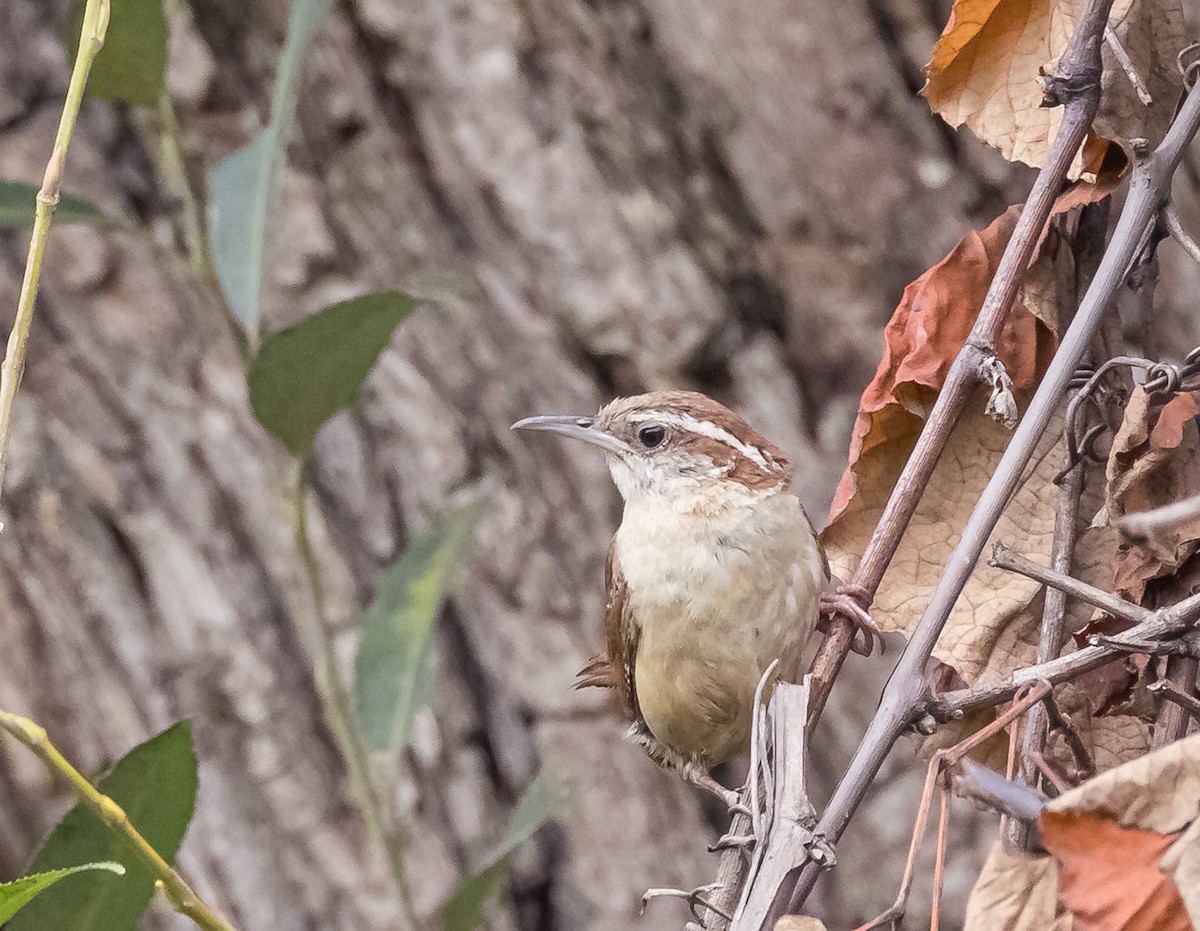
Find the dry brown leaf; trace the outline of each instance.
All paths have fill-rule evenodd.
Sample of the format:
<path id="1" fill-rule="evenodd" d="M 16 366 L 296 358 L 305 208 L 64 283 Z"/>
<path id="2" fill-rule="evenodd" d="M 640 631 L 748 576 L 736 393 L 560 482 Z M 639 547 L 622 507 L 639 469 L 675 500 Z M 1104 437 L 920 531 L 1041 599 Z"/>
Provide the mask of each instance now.
<path id="1" fill-rule="evenodd" d="M 835 574 L 850 577 L 952 363 L 967 335 L 1016 221 L 1015 207 L 980 232 L 970 232 L 948 256 L 910 285 L 886 329 L 883 358 L 871 384 L 864 391 L 850 449 L 850 463 L 835 497 L 824 539 Z M 872 614 L 883 629 L 908 632 L 916 622 L 969 513 L 1008 441 L 1010 433 L 983 413 L 983 394 L 969 401 L 875 598 Z M 1040 618 L 1029 610 L 1041 586 L 1019 576 L 982 566 L 976 570 L 950 620 L 934 655 L 972 683 L 986 670 L 1000 672 L 1031 656 Z M 997 342 L 999 356 L 1018 390 L 1034 385 L 1054 349 L 1053 321 L 1074 284 L 1071 250 L 1059 247 L 1057 235 L 1048 239 L 1030 274 L 1037 286 L 1023 291 Z M 996 536 L 1034 558 L 1048 555 L 1054 520 L 1052 479 L 1058 467 L 1057 443 L 1049 431 L 1023 484 L 997 527 Z M 1030 305 L 1041 311 L 1049 325 L 1035 317 Z"/>
<path id="2" fill-rule="evenodd" d="M 1108 821 L 1111 829 L 1127 829 L 1127 834 L 1143 834 L 1135 842 L 1144 846 L 1140 855 L 1127 854 L 1121 868 L 1131 876 L 1138 873 L 1138 896 L 1153 891 L 1159 902 L 1172 886 L 1158 882 L 1154 874 L 1161 870 L 1174 877 L 1173 887 L 1183 894 L 1179 909 L 1186 905 L 1194 924 L 1200 917 L 1200 735 L 1192 735 L 1094 778 L 1051 802 L 1043 816 L 1043 834 L 1046 815 L 1098 818 Z M 1051 838 L 1046 840 L 1046 847 L 1059 856 Z M 1174 927 L 1166 923 L 1135 927 Z M 1124 843 L 1114 835 L 1106 844 Z M 1169 849 L 1154 839 L 1164 838 Z M 1189 928 L 1186 919 L 1177 927 Z"/>
<path id="3" fill-rule="evenodd" d="M 1188 40 L 1181 0 L 1119 0 L 1114 4 L 1109 23 L 1132 63 L 1134 70 L 1151 97 L 1149 106 L 1141 101 L 1135 86 L 1110 43 L 1105 41 L 1102 49 L 1103 61 L 1102 97 L 1100 109 L 1093 124 L 1093 130 L 1105 139 L 1117 142 L 1128 152 L 1132 152 L 1130 140 L 1143 137 L 1153 147 L 1160 142 L 1170 125 L 1182 87 L 1182 80 L 1175 59 Z"/>
<path id="4" fill-rule="evenodd" d="M 1062 108 L 1041 108 L 1043 91 L 1037 77 L 1044 71 L 1050 72 L 1065 50 L 1087 4 L 1077 0 L 957 0 L 927 68 L 926 94 L 932 108 L 953 126 L 967 125 L 980 139 L 1000 149 L 1007 159 L 1041 167 L 1062 121 Z M 1096 126 L 1104 138 L 1122 142 L 1139 135 L 1156 144 L 1173 114 L 1180 83 L 1173 59 L 1184 43 L 1181 0 L 1117 0 L 1109 22 L 1153 98 L 1152 105 L 1144 105 L 1111 49 L 1105 45 L 1102 103 Z M 1077 158 L 1073 178 L 1083 168 L 1082 159 Z"/>
<path id="5" fill-rule="evenodd" d="M 1070 811 L 1101 810 L 1115 813 L 1120 825 L 1166 834 L 1177 833 L 1200 815 L 1200 735 L 1193 735 L 1106 772 L 1055 799 L 1047 808 L 1054 811 Z"/>
<path id="6" fill-rule="evenodd" d="M 960 347 L 966 339 L 1014 227 L 1020 208 L 1012 207 L 982 231 L 968 231 L 952 252 L 907 287 L 885 331 L 884 354 L 875 376 L 863 394 L 849 452 L 850 465 L 840 483 L 831 508 L 829 523 L 835 523 L 857 493 L 860 473 L 867 470 L 873 480 L 881 470 L 870 464 L 877 447 L 888 446 L 885 460 L 899 459 L 901 467 Z M 998 355 L 1017 388 L 1032 385 L 1055 348 L 1052 333 L 1040 325 L 1030 309 L 1019 299 L 997 342 Z M 1046 304 L 1044 276 L 1040 271 L 1037 306 L 1044 311 Z M 881 471 L 894 477 L 900 470 L 892 460 L 892 468 Z M 1052 328 L 1057 320 L 1051 315 L 1048 326 Z"/>
<path id="7" fill-rule="evenodd" d="M 1071 931 L 1073 923 L 1069 914 L 1060 913 L 1058 905 L 1058 864 L 1052 857 L 1039 857 L 1007 849 L 1003 841 L 996 841 L 968 900 L 963 931 Z"/>
<path id="8" fill-rule="evenodd" d="M 918 620 L 969 515 L 1009 440 L 1010 433 L 983 413 L 984 393 L 972 398 L 932 476 L 905 535 L 881 583 L 871 611 L 882 630 L 909 632 Z M 966 681 L 974 684 L 985 672 L 998 675 L 1030 660 L 1037 642 L 1040 612 L 1031 606 L 1042 590 L 1037 582 L 981 563 L 972 575 L 948 621 L 934 655 L 957 670 Z M 852 573 L 862 547 L 872 532 L 921 423 L 915 416 L 908 435 L 898 431 L 869 447 L 854 466 L 859 476 L 858 493 L 823 535 L 834 572 L 847 578 Z M 1051 483 L 1060 463 L 1059 445 L 1053 431 L 1046 432 L 1027 477 L 999 521 L 993 535 L 1036 561 L 1047 561 L 1053 537 L 1056 487 Z"/>
<path id="9" fill-rule="evenodd" d="M 1160 862 L 1180 833 L 1164 835 L 1154 831 L 1122 828 L 1107 814 L 1091 811 L 1044 811 L 1039 821 L 1044 846 L 1060 863 L 1060 902 L 1075 915 L 1078 927 L 1087 931 L 1191 931 L 1191 924 L 1173 877 L 1160 869 Z"/>
<path id="10" fill-rule="evenodd" d="M 965 335 L 1013 224 L 1010 212 L 980 233 L 969 234 L 949 256 L 910 286 L 886 331 L 883 361 L 864 394 L 850 449 L 850 466 L 839 487 L 824 540 L 835 574 L 850 578 Z M 983 413 L 983 396 L 972 399 L 934 473 L 875 598 L 871 613 L 883 629 L 908 633 L 916 623 L 969 514 L 1009 440 L 1009 433 Z M 975 569 L 933 654 L 969 683 L 995 678 L 1035 659 L 1044 601 L 1040 584 L 982 564 Z M 1056 234 L 1046 240 L 1001 343 L 1005 363 L 1018 385 L 1032 386 L 1054 342 L 1049 327 L 1035 320 L 1029 307 L 1036 304 L 1047 321 L 1070 299 L 1073 280 L 1070 252 Z M 1051 482 L 1060 465 L 1059 429 L 1046 432 L 1017 494 L 992 534 L 1035 561 L 1049 561 L 1058 489 Z M 1145 751 L 1147 730 L 1139 720 L 1127 716 L 1094 727 L 1090 717 L 1096 703 L 1083 692 L 1065 704 L 1087 746 L 1103 768 Z M 941 729 L 935 737 L 919 742 L 922 756 L 961 739 L 992 718 L 989 711 Z M 1106 586 L 1111 582 L 1111 556 L 1094 547 L 1095 563 L 1082 574 Z M 976 757 L 987 765 L 1001 766 L 1007 745 L 1003 736 L 987 744 Z M 1090 617 L 1090 608 L 1072 605 L 1069 623 L 1076 629 Z M 1113 681 L 1109 703 L 1127 698 L 1127 680 Z M 1051 755 L 1066 760 L 1052 743 Z"/>
<path id="11" fill-rule="evenodd" d="M 1194 927 L 1200 927 L 1200 818 L 1198 818 L 1172 846 L 1161 862 L 1161 867 L 1172 873 Z"/>
<path id="12" fill-rule="evenodd" d="M 1133 389 L 1122 423 L 1114 439 L 1106 470 L 1106 503 L 1109 520 L 1200 494 L 1200 470 L 1195 465 L 1200 452 L 1200 431 L 1195 418 L 1200 411 L 1200 395 L 1191 392 L 1173 396 L 1147 394 L 1140 386 Z M 1197 550 L 1200 539 L 1200 518 L 1141 542 L 1120 544 L 1116 558 L 1116 570 L 1112 586 L 1125 597 L 1138 602 L 1142 598 L 1147 582 L 1173 574 Z"/>
<path id="13" fill-rule="evenodd" d="M 807 916 L 788 915 L 780 918 L 774 926 L 774 931 L 826 931 L 826 926 L 818 919 Z"/>
<path id="14" fill-rule="evenodd" d="M 1043 91 L 1037 79 L 1042 68 L 1062 55 L 1075 28 L 1081 4 L 1033 0 L 956 0 L 926 70 L 928 80 L 923 91 L 933 109 L 954 128 L 966 124 L 981 140 L 998 148 L 1007 159 L 1041 167 L 1062 119 L 1062 108 L 1041 109 Z"/>

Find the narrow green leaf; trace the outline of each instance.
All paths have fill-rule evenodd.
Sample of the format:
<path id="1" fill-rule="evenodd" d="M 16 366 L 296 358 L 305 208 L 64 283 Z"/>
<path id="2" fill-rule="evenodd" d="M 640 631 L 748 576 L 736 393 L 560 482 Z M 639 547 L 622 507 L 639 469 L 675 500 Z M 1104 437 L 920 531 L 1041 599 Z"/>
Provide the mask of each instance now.
<path id="1" fill-rule="evenodd" d="M 505 858 L 464 879 L 457 891 L 442 907 L 441 914 L 443 931 L 473 931 L 485 923 L 484 906 L 500 892 L 506 882 L 511 866 L 511 856 Z"/>
<path id="2" fill-rule="evenodd" d="M 88 78 L 87 93 L 99 99 L 152 106 L 157 103 L 164 84 L 167 58 L 168 27 L 161 0 L 114 0 L 103 47 L 97 55 Z M 86 0 L 76 0 L 67 24 L 69 53 L 72 62 L 77 54 Z"/>
<path id="3" fill-rule="evenodd" d="M 539 773 L 523 794 L 511 816 L 506 833 L 491 854 L 491 859 L 497 859 L 511 853 L 532 836 L 535 831 L 554 817 L 561 806 L 560 794 L 544 774 Z"/>
<path id="4" fill-rule="evenodd" d="M 16 181 L 0 180 L 0 229 L 26 228 L 33 226 L 38 186 Z M 88 202 L 63 194 L 54 214 L 55 223 L 92 222 L 102 218 L 100 211 Z"/>
<path id="5" fill-rule="evenodd" d="M 412 540 L 407 550 L 386 574 L 378 580 L 375 598 L 360 620 L 360 643 L 356 661 L 355 686 L 358 712 L 370 749 L 397 751 L 409 742 L 413 720 L 418 710 L 429 702 L 433 677 L 433 626 L 443 600 L 467 560 L 487 501 L 480 498 L 439 516 L 424 533 Z"/>
<path id="6" fill-rule="evenodd" d="M 354 403 L 362 382 L 398 324 L 412 312 L 416 302 L 397 291 L 377 292 L 330 306 L 297 324 L 267 337 L 250 363 L 247 375 L 251 407 L 261 424 L 284 443 L 294 456 L 308 458 L 318 429 L 333 413 Z"/>
<path id="7" fill-rule="evenodd" d="M 326 19 L 333 0 L 291 0 L 286 41 L 280 56 L 271 104 L 271 122 L 246 147 L 227 156 L 212 173 L 209 212 L 212 245 L 218 276 L 231 308 L 248 331 L 257 332 L 261 318 L 263 279 L 268 224 L 293 125 L 301 61 L 313 34 Z"/>
<path id="8" fill-rule="evenodd" d="M 9 931 L 42 931 L 59 928 L 74 931 L 134 931 L 153 894 L 155 877 L 123 836 L 109 829 L 92 810 L 79 803 L 64 817 L 41 848 L 32 867 L 38 871 L 62 868 L 83 861 L 115 861 L 123 863 L 129 872 L 120 884 L 87 877 L 65 884 L 55 895 L 38 898 L 25 907 L 9 924 Z M 97 787 L 124 808 L 132 823 L 168 862 L 173 862 L 193 812 L 197 785 L 197 762 L 192 747 L 190 724 L 184 720 L 138 746 L 123 757 Z"/>
<path id="9" fill-rule="evenodd" d="M 507 880 L 513 854 L 518 847 L 532 836 L 537 829 L 554 817 L 560 804 L 558 795 L 543 776 L 539 775 L 524 793 L 512 815 L 504 836 L 486 861 L 486 866 L 463 881 L 458 890 L 443 906 L 441 912 L 443 931 L 473 931 L 484 923 L 484 905 L 500 891 Z"/>
<path id="10" fill-rule="evenodd" d="M 32 874 L 12 881 L 0 884 L 0 923 L 8 921 L 33 899 L 61 879 L 81 872 L 93 870 L 101 870 L 124 876 L 126 869 L 119 863 L 109 861 L 88 863 L 71 867 Z"/>

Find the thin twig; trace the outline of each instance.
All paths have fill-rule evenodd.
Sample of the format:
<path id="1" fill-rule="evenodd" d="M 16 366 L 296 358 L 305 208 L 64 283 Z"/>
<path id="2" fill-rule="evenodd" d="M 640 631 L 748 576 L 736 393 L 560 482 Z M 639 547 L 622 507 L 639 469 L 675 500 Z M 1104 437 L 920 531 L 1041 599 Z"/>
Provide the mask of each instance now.
<path id="1" fill-rule="evenodd" d="M 190 268 L 196 279 L 204 283 L 215 305 L 219 308 L 243 360 L 247 361 L 251 354 L 251 341 L 229 304 L 219 280 L 200 193 L 193 184 L 183 149 L 182 135 L 169 89 L 164 86 L 160 93 L 157 110 L 157 127 L 160 140 L 159 161 L 162 175 L 168 187 L 179 199 L 184 237 Z"/>
<path id="2" fill-rule="evenodd" d="M 993 721 L 954 746 L 936 752 L 931 756 L 898 895 L 893 904 L 877 917 L 859 927 L 854 931 L 871 931 L 897 921 L 905 914 L 914 876 L 916 860 L 925 832 L 933 794 L 939 780 L 947 770 L 965 758 L 971 751 L 994 736 L 1050 694 L 1051 687 L 1048 683 L 1037 682 L 1027 684 L 1024 694 L 1014 700 L 1011 706 Z"/>
<path id="3" fill-rule="evenodd" d="M 1075 761 L 1078 780 L 1089 778 L 1097 771 L 1091 754 L 1078 731 L 1063 712 L 1052 694 L 1047 696 L 1043 704 L 1050 731 L 1061 735 Z M 1041 747 L 1036 748 L 1040 753 Z"/>
<path id="4" fill-rule="evenodd" d="M 369 831 L 383 849 L 391 877 L 398 893 L 407 928 L 413 931 L 421 926 L 415 907 L 405 865 L 402 840 L 389 825 L 385 807 L 371 777 L 369 757 L 352 703 L 349 688 L 338 666 L 334 643 L 336 633 L 329 619 L 319 563 L 312 545 L 308 524 L 309 463 L 298 463 L 294 494 L 294 534 L 296 544 L 310 589 L 317 625 L 315 654 L 319 660 L 317 680 L 330 726 L 343 752 L 352 788 Z"/>
<path id="5" fill-rule="evenodd" d="M 23 372 L 26 352 L 40 281 L 46 243 L 53 214 L 58 202 L 67 153 L 92 65 L 104 42 L 110 15 L 110 0 L 87 0 L 79 44 L 53 148 L 36 201 L 34 224 L 15 318 L 0 373 L 0 489 L 2 485 L 13 408 Z"/>
<path id="6" fill-rule="evenodd" d="M 1151 618 L 1155 612 L 1117 596 L 1058 571 L 1037 564 L 1003 543 L 997 543 L 993 548 L 987 565 L 1014 572 L 1087 603 L 1132 624 L 1139 624 Z"/>
<path id="7" fill-rule="evenodd" d="M 1163 209 L 1162 214 L 1167 231 L 1184 250 L 1193 261 L 1200 263 L 1200 246 L 1184 228 L 1177 213 L 1172 205 L 1168 203 Z"/>
<path id="8" fill-rule="evenodd" d="M 1148 686 L 1148 690 L 1165 700 L 1164 704 L 1169 703 L 1188 713 L 1192 717 L 1200 722 L 1200 701 L 1194 696 L 1182 690 L 1169 679 L 1163 679 Z"/>
<path id="9" fill-rule="evenodd" d="M 1168 532 L 1193 521 L 1200 520 L 1200 495 L 1148 510 L 1125 515 L 1117 521 L 1117 528 L 1126 538 L 1136 541 L 1146 540 L 1155 535 Z"/>
<path id="10" fill-rule="evenodd" d="M 1036 821 L 1047 802 L 1046 796 L 1038 790 L 1009 780 L 990 769 L 969 759 L 964 759 L 961 764 L 962 773 L 956 780 L 955 784 L 961 794 L 980 801 L 1013 820 L 1025 823 Z"/>
<path id="11" fill-rule="evenodd" d="M 1069 577 L 1076 538 L 1076 528 L 1080 498 L 1084 480 L 1085 465 L 1082 460 L 1066 473 L 1058 488 L 1054 533 L 1051 557 L 1051 569 L 1065 577 Z M 1038 787 L 1038 772 L 1032 756 L 1042 752 L 1048 732 L 1049 707 L 1053 704 L 1053 697 L 1048 695 L 1048 701 L 1031 709 L 1026 719 L 1022 735 L 1018 781 L 1028 786 Z M 1036 662 L 1044 663 L 1055 659 L 1061 652 L 1068 596 L 1061 588 L 1048 586 L 1045 591 L 1042 621 Z M 1030 834 L 1028 825 L 1019 821 L 1008 821 L 1004 827 L 1010 843 L 1018 849 L 1028 849 Z M 997 553 L 994 548 L 990 564 L 995 565 Z"/>
<path id="12" fill-rule="evenodd" d="M 1028 681 L 1043 680 L 1058 685 L 1130 651 L 1123 645 L 1124 641 L 1161 640 L 1178 634 L 1194 626 L 1200 618 L 1200 594 L 1195 594 L 1174 606 L 1154 611 L 1149 619 L 1120 635 L 1065 655 L 1046 663 L 1023 668 L 994 681 L 959 690 L 947 692 L 925 699 L 921 706 L 922 711 L 941 721 L 958 719 L 965 713 L 999 704 L 1007 700 Z"/>
<path id="13" fill-rule="evenodd" d="M 1031 755 L 1039 771 L 1051 785 L 1055 787 L 1056 791 L 1060 794 L 1068 791 L 1071 787 L 1045 758 L 1040 751 L 1035 751 Z"/>
<path id="14" fill-rule="evenodd" d="M 1134 89 L 1141 103 L 1147 107 L 1153 104 L 1153 98 L 1138 72 L 1131 58 L 1116 33 L 1111 26 L 1106 25 L 1104 35 L 1106 41 Z"/>
<path id="15" fill-rule="evenodd" d="M 948 787 L 943 784 L 940 799 L 940 808 L 936 849 L 930 923 L 930 931 L 938 931 L 941 898 L 944 880 L 944 862 L 947 839 L 947 833 L 950 797 L 950 792 Z"/>
<path id="16" fill-rule="evenodd" d="M 1170 182 L 1184 150 L 1200 127 L 1200 93 L 1194 86 L 1162 143 L 1154 153 L 1134 169 L 1129 194 L 1104 259 L 1027 410 L 972 513 L 884 691 L 879 708 L 817 827 L 832 844 L 840 839 L 892 747 L 927 701 L 923 670 L 959 596 L 1001 514 L 1019 484 L 1025 468 L 1063 396 L 1113 295 L 1124 281 L 1141 239 L 1169 194 Z M 811 861 L 801 871 L 788 904 L 790 912 L 799 913 L 821 870 Z M 1103 1 L 1090 7 L 1087 16 L 1094 29 L 1093 55 L 1097 53 L 1098 37 L 1109 6 Z M 1054 662 L 1071 661 L 1076 654 Z"/>
<path id="17" fill-rule="evenodd" d="M 217 915 L 190 886 L 179 872 L 171 866 L 133 825 L 124 809 L 111 798 L 97 790 L 58 750 L 49 739 L 46 730 L 30 719 L 0 710 L 0 726 L 35 753 L 50 770 L 64 779 L 83 803 L 96 813 L 110 830 L 126 839 L 137 854 L 154 873 L 166 896 L 176 911 L 207 931 L 234 931 L 233 927 Z"/>
<path id="18" fill-rule="evenodd" d="M 1064 105 L 1063 119 L 1051 150 L 1030 191 L 971 330 L 949 370 L 943 387 L 866 546 L 851 583 L 874 596 L 957 422 L 982 379 L 985 363 L 995 357 L 995 346 L 1062 185 L 1099 107 L 1102 34 L 1113 0 L 1092 0 L 1067 50 L 1060 60 L 1060 74 L 1046 78 L 1047 95 Z M 837 617 L 831 634 L 823 642 L 811 666 L 814 681 L 810 726 L 816 726 L 834 682 L 852 646 L 856 628 L 852 619 Z"/>
<path id="19" fill-rule="evenodd" d="M 1160 704 L 1156 718 L 1151 743 L 1151 750 L 1159 749 L 1185 736 L 1188 731 L 1190 717 L 1196 717 L 1200 704 L 1194 696 L 1200 663 L 1195 656 L 1174 655 L 1167 658 L 1164 678 L 1150 686 L 1151 690 L 1167 700 Z"/>

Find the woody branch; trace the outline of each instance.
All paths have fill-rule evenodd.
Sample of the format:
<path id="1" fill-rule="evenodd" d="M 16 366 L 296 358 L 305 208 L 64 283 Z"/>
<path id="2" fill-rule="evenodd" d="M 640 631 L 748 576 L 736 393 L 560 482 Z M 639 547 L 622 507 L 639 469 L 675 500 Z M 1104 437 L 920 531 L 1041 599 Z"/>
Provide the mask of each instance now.
<path id="1" fill-rule="evenodd" d="M 922 672 L 936 642 L 1001 513 L 1015 491 L 1035 447 L 1064 396 L 1106 308 L 1124 281 L 1152 222 L 1169 196 L 1170 182 L 1185 148 L 1200 127 L 1200 90 L 1193 86 L 1161 146 L 1135 167 L 1128 198 L 1102 262 L 1048 370 L 995 471 L 979 499 L 884 692 L 881 705 L 819 823 L 818 832 L 835 844 L 844 832 L 893 744 L 911 725 L 929 700 Z M 788 904 L 788 911 L 798 911 L 815 884 L 821 867 L 810 861 L 799 870 Z M 1079 39 L 1086 29 L 1098 33 L 1110 4 L 1102 1 L 1091 5 L 1088 16 L 1071 48 L 1091 47 L 1093 57 L 1099 50 L 1095 36 Z"/>

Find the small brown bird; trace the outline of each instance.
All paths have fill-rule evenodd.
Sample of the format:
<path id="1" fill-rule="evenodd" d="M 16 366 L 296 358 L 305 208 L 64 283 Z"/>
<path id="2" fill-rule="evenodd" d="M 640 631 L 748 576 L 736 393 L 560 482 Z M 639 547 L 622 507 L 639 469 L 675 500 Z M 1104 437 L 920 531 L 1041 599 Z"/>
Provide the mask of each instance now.
<path id="1" fill-rule="evenodd" d="M 829 586 L 829 566 L 812 525 L 791 488 L 792 468 L 784 455 L 736 414 L 703 394 L 686 391 L 660 391 L 612 401 L 595 416 L 539 416 L 518 421 L 512 429 L 551 431 L 595 445 L 606 451 L 610 472 L 625 502 L 622 520 L 609 549 L 606 571 L 605 651 L 582 669 L 576 687 L 595 686 L 614 689 L 632 723 L 630 734 L 654 760 L 732 803 L 737 796 L 708 776 L 710 767 L 748 749 L 756 688 L 767 667 L 778 658 L 782 679 L 796 677 L 801 652 L 817 622 L 822 598 Z"/>

